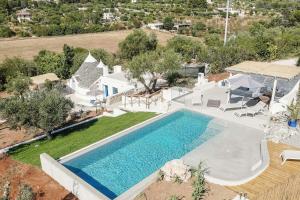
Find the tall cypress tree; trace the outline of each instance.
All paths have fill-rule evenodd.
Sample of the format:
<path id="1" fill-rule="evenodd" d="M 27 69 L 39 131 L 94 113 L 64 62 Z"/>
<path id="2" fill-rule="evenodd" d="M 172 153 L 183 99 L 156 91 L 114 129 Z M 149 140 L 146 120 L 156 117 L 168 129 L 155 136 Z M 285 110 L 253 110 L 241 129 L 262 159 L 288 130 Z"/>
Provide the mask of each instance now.
<path id="1" fill-rule="evenodd" d="M 75 53 L 74 52 L 74 48 L 69 46 L 65 44 L 64 45 L 63 49 L 64 55 L 64 62 L 63 67 L 61 72 L 61 76 L 63 79 L 67 79 L 70 78 L 71 73 L 70 71 L 73 65 Z"/>

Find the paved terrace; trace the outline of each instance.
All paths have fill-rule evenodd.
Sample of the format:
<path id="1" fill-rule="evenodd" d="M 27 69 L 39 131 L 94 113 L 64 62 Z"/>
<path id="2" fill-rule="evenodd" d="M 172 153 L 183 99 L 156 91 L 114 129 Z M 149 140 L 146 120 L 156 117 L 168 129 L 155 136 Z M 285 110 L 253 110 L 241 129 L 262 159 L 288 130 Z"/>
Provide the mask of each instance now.
<path id="1" fill-rule="evenodd" d="M 264 114 L 259 114 L 254 117 L 249 116 L 237 117 L 233 114 L 238 110 L 229 110 L 225 112 L 222 111 L 218 108 L 211 107 L 207 107 L 207 103 L 208 99 L 219 100 L 221 101 L 221 104 L 226 104 L 227 100 L 227 96 L 226 89 L 224 88 L 214 87 L 203 92 L 203 105 L 192 105 L 192 98 L 194 98 L 193 94 L 189 94 L 180 98 L 176 99 L 176 102 L 173 103 L 171 108 L 173 109 L 181 107 L 186 107 L 214 117 L 216 117 L 229 121 L 247 126 L 261 130 L 264 130 L 265 126 L 269 123 L 270 116 L 267 110 Z"/>
<path id="2" fill-rule="evenodd" d="M 184 156 L 185 163 L 195 167 L 203 160 L 208 169 L 209 173 L 208 176 L 217 181 L 213 182 L 226 185 L 234 185 L 246 182 L 259 174 L 262 170 L 266 168 L 268 163 L 263 158 L 262 153 L 268 155 L 266 148 L 261 151 L 261 146 L 264 135 L 263 131 L 269 119 L 268 110 L 264 114 L 260 114 L 253 117 L 249 116 L 237 117 L 233 114 L 238 110 L 229 110 L 224 112 L 218 108 L 212 107 L 207 107 L 207 103 L 208 99 L 220 100 L 222 104 L 226 104 L 228 95 L 225 88 L 214 87 L 203 92 L 203 105 L 192 105 L 192 98 L 198 98 L 193 93 L 179 98 L 173 103 L 171 109 L 177 109 L 181 107 L 191 109 L 215 117 L 212 123 L 221 125 L 225 128 L 220 133 Z M 212 128 L 215 125 L 211 125 L 208 129 Z"/>
<path id="3" fill-rule="evenodd" d="M 208 169 L 208 181 L 218 184 L 225 185 L 234 185 L 247 182 L 250 178 L 254 176 L 265 167 L 266 167 L 267 163 L 262 161 L 260 149 L 262 139 L 264 135 L 262 131 L 234 123 L 214 118 L 206 131 L 211 131 L 214 127 L 223 126 L 223 130 L 218 134 L 184 156 L 183 159 L 185 163 L 196 168 L 202 160 Z"/>

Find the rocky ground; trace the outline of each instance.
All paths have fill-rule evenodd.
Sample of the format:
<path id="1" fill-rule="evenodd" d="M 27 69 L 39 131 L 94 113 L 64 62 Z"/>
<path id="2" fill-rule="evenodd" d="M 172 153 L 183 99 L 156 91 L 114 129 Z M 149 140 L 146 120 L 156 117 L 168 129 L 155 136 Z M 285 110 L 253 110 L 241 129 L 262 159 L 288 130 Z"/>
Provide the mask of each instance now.
<path id="1" fill-rule="evenodd" d="M 193 179 L 192 179 L 187 182 L 179 183 L 162 181 L 158 181 L 149 186 L 146 190 L 138 196 L 135 200 L 168 200 L 173 195 L 177 196 L 179 199 L 184 200 L 192 200 L 193 186 L 192 187 Z M 224 187 L 217 185 L 208 183 L 208 187 L 209 191 L 204 200 L 229 200 L 233 199 L 236 195 L 234 192 Z"/>
<path id="2" fill-rule="evenodd" d="M 3 192 L 4 185 L 8 182 L 10 183 L 10 199 L 15 199 L 19 192 L 20 184 L 27 184 L 32 187 L 33 190 L 36 195 L 36 200 L 76 200 L 76 198 L 56 182 L 47 175 L 39 168 L 17 162 L 8 157 L 2 157 L 0 161 L 0 197 L 2 196 Z"/>

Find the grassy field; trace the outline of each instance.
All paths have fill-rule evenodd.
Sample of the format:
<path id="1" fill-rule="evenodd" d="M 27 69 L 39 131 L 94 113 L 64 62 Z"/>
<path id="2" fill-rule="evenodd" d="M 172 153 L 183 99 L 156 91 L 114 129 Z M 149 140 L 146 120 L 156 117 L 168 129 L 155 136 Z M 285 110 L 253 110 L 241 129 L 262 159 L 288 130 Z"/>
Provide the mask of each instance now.
<path id="1" fill-rule="evenodd" d="M 0 40 L 0 62 L 4 60 L 7 57 L 11 57 L 15 56 L 20 57 L 27 59 L 32 59 L 39 51 L 44 49 L 57 52 L 61 52 L 64 44 L 67 44 L 76 47 L 80 47 L 88 49 L 102 48 L 114 54 L 118 49 L 118 43 L 125 39 L 128 34 L 132 32 L 132 30 L 125 30 L 123 31 L 116 31 L 99 33 L 71 35 L 54 37 L 45 37 L 21 39 L 4 39 Z M 165 45 L 167 41 L 174 36 L 174 34 L 155 31 L 156 34 L 161 45 Z M 149 29 L 145 31 L 150 32 Z"/>
<path id="2" fill-rule="evenodd" d="M 136 113 L 128 113 L 118 117 L 113 118 L 109 117 L 103 117 L 95 121 L 80 127 L 75 130 L 71 130 L 61 133 L 51 140 L 47 140 L 47 139 L 35 142 L 15 149 L 8 153 L 15 159 L 20 161 L 38 166 L 40 165 L 39 155 L 45 152 L 52 156 L 52 157 L 56 159 L 89 145 L 114 134 L 125 129 L 142 122 L 146 120 L 155 116 L 155 113 L 143 112 L 138 112 Z"/>

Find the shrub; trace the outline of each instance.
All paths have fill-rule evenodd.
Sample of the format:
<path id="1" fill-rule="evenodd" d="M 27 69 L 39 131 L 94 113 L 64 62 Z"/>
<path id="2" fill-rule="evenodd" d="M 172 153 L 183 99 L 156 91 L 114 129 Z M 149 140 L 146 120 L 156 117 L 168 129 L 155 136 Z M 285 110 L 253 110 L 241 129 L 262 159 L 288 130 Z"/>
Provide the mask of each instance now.
<path id="1" fill-rule="evenodd" d="M 176 183 L 182 184 L 181 183 L 183 182 L 180 177 L 176 175 L 174 181 Z"/>
<path id="2" fill-rule="evenodd" d="M 34 200 L 35 198 L 35 194 L 30 186 L 26 184 L 22 184 L 20 188 L 19 194 L 17 198 L 15 199 L 18 200 Z"/>
<path id="3" fill-rule="evenodd" d="M 183 198 L 176 195 L 171 195 L 173 196 L 170 196 L 168 200 L 181 200 Z"/>
<path id="4" fill-rule="evenodd" d="M 168 16 L 164 18 L 163 23 L 163 28 L 167 30 L 172 30 L 174 26 L 174 24 L 173 17 Z"/>
<path id="5" fill-rule="evenodd" d="M 0 29 L 0 37 L 11 37 L 15 35 L 15 33 L 7 26 L 2 26 L 1 24 Z"/>
<path id="6" fill-rule="evenodd" d="M 176 85 L 177 80 L 182 77 L 178 72 L 175 72 L 167 74 L 166 79 L 169 86 L 173 86 Z"/>
<path id="7" fill-rule="evenodd" d="M 3 191 L 2 197 L 0 197 L 0 200 L 9 200 L 10 190 L 10 182 L 6 182 L 2 189 Z"/>
<path id="8" fill-rule="evenodd" d="M 202 163 L 200 163 L 196 172 L 195 173 L 195 180 L 193 184 L 194 190 L 192 194 L 193 199 L 196 200 L 200 200 L 204 199 L 204 198 L 208 192 L 209 191 L 205 181 L 204 174 L 208 171 L 202 167 Z"/>
<path id="9" fill-rule="evenodd" d="M 158 174 L 157 182 L 158 181 L 162 181 L 164 178 L 164 172 L 160 170 Z"/>

